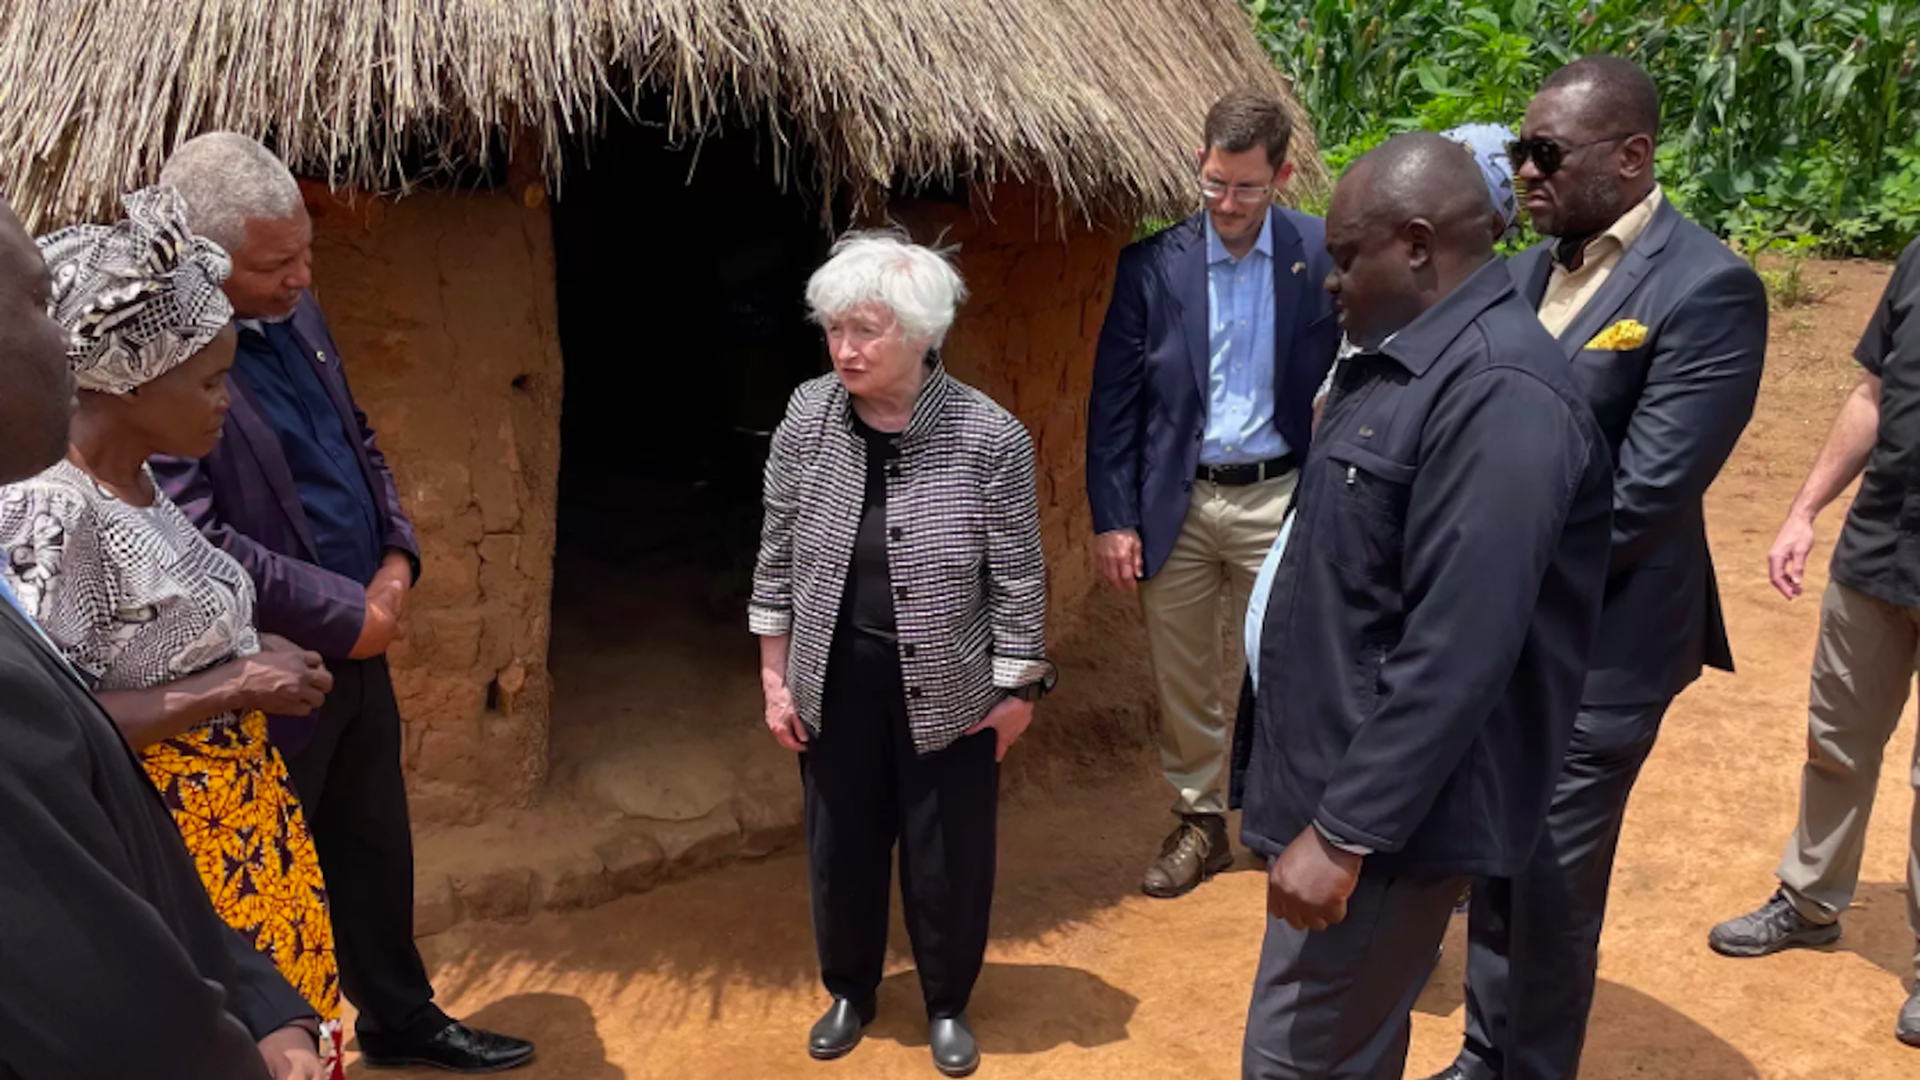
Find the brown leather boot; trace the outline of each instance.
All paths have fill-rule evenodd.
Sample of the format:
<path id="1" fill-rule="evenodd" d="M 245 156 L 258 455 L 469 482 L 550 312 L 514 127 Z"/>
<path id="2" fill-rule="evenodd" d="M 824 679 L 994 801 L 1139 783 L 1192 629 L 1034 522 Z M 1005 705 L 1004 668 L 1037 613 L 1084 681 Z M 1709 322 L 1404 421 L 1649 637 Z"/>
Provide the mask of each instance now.
<path id="1" fill-rule="evenodd" d="M 1166 839 L 1159 856 L 1149 865 L 1142 879 L 1142 890 L 1146 895 L 1157 898 L 1174 898 L 1191 891 L 1204 880 L 1230 867 L 1234 858 L 1228 839 L 1224 814 L 1182 814 L 1182 821 Z"/>

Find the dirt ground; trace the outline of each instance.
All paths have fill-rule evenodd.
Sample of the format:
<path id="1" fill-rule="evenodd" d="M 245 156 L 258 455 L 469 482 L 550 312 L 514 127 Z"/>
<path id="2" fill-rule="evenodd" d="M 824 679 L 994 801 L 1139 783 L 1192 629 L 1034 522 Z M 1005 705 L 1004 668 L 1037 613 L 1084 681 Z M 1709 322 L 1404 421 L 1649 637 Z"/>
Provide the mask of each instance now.
<path id="1" fill-rule="evenodd" d="M 1588 1079 L 1907 1078 L 1920 1066 L 1920 1052 L 1903 1048 L 1890 1035 L 1913 949 L 1905 923 L 1902 879 L 1910 793 L 1904 769 L 1886 769 L 1859 896 L 1838 946 L 1755 961 L 1724 960 L 1705 948 L 1707 928 L 1762 901 L 1793 819 L 1804 736 L 1805 679 L 1839 506 L 1823 516 L 1806 600 L 1786 604 L 1767 587 L 1764 551 L 1853 376 L 1849 353 L 1886 278 L 1886 267 L 1847 263 L 1817 267 L 1833 293 L 1819 306 L 1776 314 L 1766 382 L 1755 420 L 1709 500 L 1709 518 L 1740 674 L 1707 676 L 1678 702 L 1639 785 L 1623 837 L 1583 1077 Z M 831 1065 L 808 1061 L 802 1040 L 826 999 L 816 983 L 802 858 L 792 855 L 734 866 L 582 913 L 511 924 L 465 924 L 423 942 L 445 1006 L 472 1021 L 538 1039 L 541 1058 L 520 1076 L 583 1080 L 932 1077 L 917 989 L 896 915 L 896 953 L 881 992 L 881 1017 L 855 1055 Z M 1136 893 L 1137 875 L 1167 825 L 1167 793 L 1143 761 L 1134 771 L 1091 785 L 1030 785 L 1005 803 L 994 940 L 972 1012 L 985 1057 L 980 1076 L 1074 1079 L 1236 1077 L 1247 990 L 1261 940 L 1264 878 L 1249 860 L 1182 901 L 1151 901 Z M 1459 1035 L 1464 922 L 1455 920 L 1442 963 L 1416 1014 L 1409 1077 L 1424 1077 L 1450 1059 Z M 1909 723 L 1887 754 L 1901 764 L 1913 750 Z"/>

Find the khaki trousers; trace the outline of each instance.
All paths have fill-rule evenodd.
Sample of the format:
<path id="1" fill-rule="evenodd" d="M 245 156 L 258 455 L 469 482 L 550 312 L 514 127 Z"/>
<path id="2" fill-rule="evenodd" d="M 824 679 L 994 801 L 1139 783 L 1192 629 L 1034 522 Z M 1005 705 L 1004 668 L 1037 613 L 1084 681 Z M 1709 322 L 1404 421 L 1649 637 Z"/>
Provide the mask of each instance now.
<path id="1" fill-rule="evenodd" d="M 1777 872 L 1788 898 L 1805 918 L 1824 923 L 1835 921 L 1852 901 L 1861 868 L 1866 834 L 1885 746 L 1900 721 L 1920 659 L 1920 610 L 1887 603 L 1833 581 L 1823 596 L 1821 626 L 1811 674 L 1808 747 L 1798 825 Z M 1920 935 L 1920 907 L 1914 896 L 1920 885 L 1920 805 L 1917 801 L 1912 820 L 1907 874 L 1909 923 Z M 1910 778 L 1920 789 L 1920 761 L 1915 760 Z"/>
<path id="2" fill-rule="evenodd" d="M 1250 485 L 1226 486 L 1195 479 L 1189 509 L 1171 555 L 1156 575 L 1141 584 L 1141 599 L 1160 709 L 1160 740 L 1164 774 L 1177 793 L 1174 812 L 1221 814 L 1227 809 L 1224 786 L 1229 751 L 1228 724 L 1244 662 L 1240 647 L 1227 648 L 1227 641 L 1238 642 L 1251 588 L 1263 561 L 1277 537 L 1297 480 L 1297 472 Z"/>

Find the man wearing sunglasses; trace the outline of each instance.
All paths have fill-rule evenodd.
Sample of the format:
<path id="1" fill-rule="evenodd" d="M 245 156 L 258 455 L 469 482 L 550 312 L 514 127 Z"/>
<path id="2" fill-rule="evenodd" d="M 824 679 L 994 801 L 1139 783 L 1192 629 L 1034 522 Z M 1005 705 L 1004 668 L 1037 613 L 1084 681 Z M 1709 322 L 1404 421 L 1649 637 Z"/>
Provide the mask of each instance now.
<path id="1" fill-rule="evenodd" d="M 1601 622 L 1577 718 L 1540 841 L 1520 875 L 1475 882 L 1471 904 L 1466 1039 L 1458 1059 L 1433 1080 L 1571 1080 L 1577 1072 L 1594 990 L 1598 946 L 1615 850 L 1629 795 L 1671 702 L 1705 667 L 1733 668 L 1705 528 L 1702 499 L 1748 422 L 1760 381 L 1768 328 L 1765 290 L 1750 266 L 1665 200 L 1653 174 L 1660 103 L 1647 73 L 1625 60 L 1597 55 L 1577 61 L 1550 76 L 1532 102 L 1511 153 L 1526 210 L 1545 241 L 1512 261 L 1516 283 L 1560 345 L 1615 454 L 1612 553 Z"/>
<path id="2" fill-rule="evenodd" d="M 1095 531 L 1096 569 L 1111 586 L 1141 599 L 1159 703 L 1162 760 L 1179 819 L 1141 879 L 1144 893 L 1161 898 L 1180 896 L 1233 862 L 1225 824 L 1228 704 L 1221 691 L 1239 657 L 1222 647 L 1221 618 L 1240 624 L 1255 577 L 1280 528 L 1309 439 L 1313 396 L 1332 363 L 1339 333 L 1328 297 L 1320 287 L 1329 269 L 1323 221 L 1272 204 L 1292 172 L 1286 158 L 1292 124 L 1280 101 L 1252 88 L 1223 97 L 1208 112 L 1195 187 L 1205 207 L 1186 221 L 1125 249 L 1119 260 L 1113 295 L 1098 343 L 1088 422 L 1087 483 Z"/>

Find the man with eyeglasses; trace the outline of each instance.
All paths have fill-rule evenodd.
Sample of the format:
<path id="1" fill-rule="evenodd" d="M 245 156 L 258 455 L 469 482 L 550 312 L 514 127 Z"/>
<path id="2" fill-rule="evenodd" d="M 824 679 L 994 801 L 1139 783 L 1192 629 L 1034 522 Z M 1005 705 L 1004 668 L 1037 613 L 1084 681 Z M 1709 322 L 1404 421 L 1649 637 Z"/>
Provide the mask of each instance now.
<path id="1" fill-rule="evenodd" d="M 1578 715 L 1538 846 L 1518 876 L 1475 881 L 1470 912 L 1466 1038 L 1457 1060 L 1432 1080 L 1569 1080 L 1577 1074 L 1594 990 L 1598 947 L 1614 856 L 1631 789 L 1673 699 L 1708 666 L 1731 671 L 1732 662 L 1707 541 L 1702 499 L 1749 420 L 1761 377 L 1767 334 L 1766 292 L 1750 266 L 1666 201 L 1653 173 L 1660 112 L 1657 90 L 1645 71 L 1622 59 L 1593 55 L 1551 74 L 1533 100 L 1511 153 L 1526 210 L 1545 240 L 1512 261 L 1516 285 L 1557 339 L 1615 454 L 1612 545 L 1605 601 Z"/>
<path id="2" fill-rule="evenodd" d="M 1229 704 L 1221 691 L 1240 659 L 1223 646 L 1222 619 L 1241 620 L 1255 576 L 1277 536 L 1311 432 L 1313 397 L 1333 361 L 1339 330 L 1321 284 L 1329 269 L 1323 221 L 1272 204 L 1292 173 L 1286 155 L 1293 126 L 1281 103 L 1266 92 L 1245 88 L 1222 97 L 1207 114 L 1197 187 L 1205 208 L 1176 226 L 1128 247 L 1119 258 L 1113 295 L 1098 344 L 1088 423 L 1087 482 L 1095 531 L 1095 566 L 1107 583 L 1141 600 L 1160 709 L 1160 746 L 1178 821 L 1142 877 L 1142 891 L 1160 899 L 1181 896 L 1234 860 L 1225 825 Z"/>

